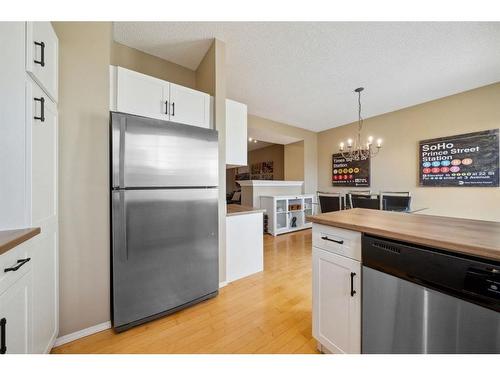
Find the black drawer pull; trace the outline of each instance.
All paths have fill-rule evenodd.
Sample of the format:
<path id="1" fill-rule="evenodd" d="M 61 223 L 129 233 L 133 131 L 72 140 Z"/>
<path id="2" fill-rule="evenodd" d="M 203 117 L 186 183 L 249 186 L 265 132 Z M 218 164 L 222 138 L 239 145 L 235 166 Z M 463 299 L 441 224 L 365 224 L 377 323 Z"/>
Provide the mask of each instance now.
<path id="1" fill-rule="evenodd" d="M 352 272 L 350 273 L 351 283 L 351 290 L 350 294 L 352 298 L 356 293 L 356 290 L 355 292 L 353 282 L 354 276 L 356 276 L 356 273 Z"/>
<path id="2" fill-rule="evenodd" d="M 0 354 L 5 354 L 7 350 L 6 343 L 6 324 L 7 322 L 6 318 L 2 318 L 1 320 L 0 318 Z"/>
<path id="3" fill-rule="evenodd" d="M 340 244 L 342 244 L 345 242 L 342 240 L 337 240 L 326 237 L 328 236 L 324 236 L 320 238 L 323 240 L 325 240 L 333 242 Z"/>
<path id="4" fill-rule="evenodd" d="M 166 100 L 165 103 L 165 108 L 166 106 L 165 113 L 167 115 L 168 115 L 168 111 L 169 107 L 168 100 Z"/>
<path id="5" fill-rule="evenodd" d="M 46 121 L 45 120 L 45 116 L 44 111 L 45 113 L 45 101 L 44 97 L 39 97 L 41 98 L 34 98 L 35 101 L 39 101 L 41 104 L 40 116 L 39 117 L 35 116 L 34 117 L 35 120 L 39 120 L 42 122 Z"/>
<path id="6" fill-rule="evenodd" d="M 175 102 L 173 102 L 172 105 L 172 111 L 171 115 L 174 116 L 175 116 Z"/>
<path id="7" fill-rule="evenodd" d="M 17 271 L 20 268 L 26 263 L 30 261 L 31 258 L 24 258 L 26 259 L 21 259 L 17 260 L 17 264 L 15 267 L 5 268 L 4 270 L 5 274 L 7 272 L 13 271 Z"/>
<path id="8" fill-rule="evenodd" d="M 34 63 L 41 65 L 43 68 L 45 65 L 44 57 L 45 53 L 45 43 L 43 42 L 34 42 L 35 45 L 41 47 L 41 59 L 39 60 L 34 59 Z"/>

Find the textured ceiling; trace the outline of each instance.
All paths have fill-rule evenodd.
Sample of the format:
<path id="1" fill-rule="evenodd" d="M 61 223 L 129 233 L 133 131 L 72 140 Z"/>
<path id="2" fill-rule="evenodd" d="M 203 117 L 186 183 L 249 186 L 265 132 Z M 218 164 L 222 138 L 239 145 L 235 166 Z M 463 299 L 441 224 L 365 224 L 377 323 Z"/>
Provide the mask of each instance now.
<path id="1" fill-rule="evenodd" d="M 354 87 L 363 86 L 363 113 L 366 118 L 500 81 L 500 23 L 456 22 L 419 23 L 377 22 L 193 22 L 115 22 L 114 27 L 114 39 L 119 42 L 195 70 L 214 37 L 226 42 L 227 96 L 247 104 L 250 113 L 303 128 L 318 131 L 348 123 L 357 120 L 357 100 L 353 92 Z"/>

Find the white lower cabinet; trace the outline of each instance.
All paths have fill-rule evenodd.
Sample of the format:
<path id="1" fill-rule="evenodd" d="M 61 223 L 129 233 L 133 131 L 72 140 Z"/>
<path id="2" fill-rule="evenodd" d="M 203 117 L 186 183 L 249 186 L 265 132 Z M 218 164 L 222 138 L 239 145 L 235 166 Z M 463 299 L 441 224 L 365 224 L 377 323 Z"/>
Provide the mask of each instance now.
<path id="1" fill-rule="evenodd" d="M 0 294 L 0 354 L 25 354 L 32 353 L 32 289 L 32 275 L 31 266 L 29 263 L 23 266 L 25 274 L 8 288 Z"/>
<path id="2" fill-rule="evenodd" d="M 32 353 L 48 353 L 52 348 L 58 333 L 58 267 L 57 244 L 57 232 L 48 230 L 49 233 L 42 233 L 34 238 L 34 251 L 32 252 L 33 270 L 33 340 Z"/>
<path id="3" fill-rule="evenodd" d="M 360 260 L 355 259 L 313 246 L 313 335 L 321 346 L 321 351 L 335 353 L 360 354 L 361 350 L 361 265 Z M 356 253 L 356 249 L 348 249 L 347 254 Z M 331 233 L 329 238 L 335 239 Z M 317 229 L 313 226 L 313 233 Z"/>

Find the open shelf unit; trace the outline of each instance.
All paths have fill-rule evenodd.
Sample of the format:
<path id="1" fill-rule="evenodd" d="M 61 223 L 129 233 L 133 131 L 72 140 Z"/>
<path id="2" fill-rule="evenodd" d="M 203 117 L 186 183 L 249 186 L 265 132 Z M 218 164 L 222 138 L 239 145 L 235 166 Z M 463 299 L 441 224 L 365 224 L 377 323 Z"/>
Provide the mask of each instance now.
<path id="1" fill-rule="evenodd" d="M 310 228 L 313 224 L 306 221 L 306 216 L 314 214 L 313 194 L 303 194 L 305 195 L 283 196 L 260 196 L 260 204 L 261 208 L 265 208 L 268 216 L 268 232 L 274 236 L 285 233 Z"/>

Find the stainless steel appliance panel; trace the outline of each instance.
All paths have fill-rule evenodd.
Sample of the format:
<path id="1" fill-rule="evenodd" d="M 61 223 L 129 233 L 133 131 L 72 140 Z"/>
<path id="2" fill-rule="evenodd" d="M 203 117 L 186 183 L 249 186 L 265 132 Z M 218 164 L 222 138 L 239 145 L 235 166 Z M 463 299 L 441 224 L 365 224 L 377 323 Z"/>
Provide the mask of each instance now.
<path id="1" fill-rule="evenodd" d="M 113 315 L 113 325 L 117 327 L 155 315 L 180 306 L 217 291 L 218 287 L 218 189 L 147 189 L 112 191 L 113 245 L 112 249 Z"/>
<path id="2" fill-rule="evenodd" d="M 142 187 L 183 187 L 218 186 L 218 131 L 126 114 L 112 112 L 112 165 L 113 187 L 127 188 Z"/>
<path id="3" fill-rule="evenodd" d="M 397 353 L 500 353 L 500 313 L 495 311 L 376 270 L 363 266 L 362 353 Z"/>

